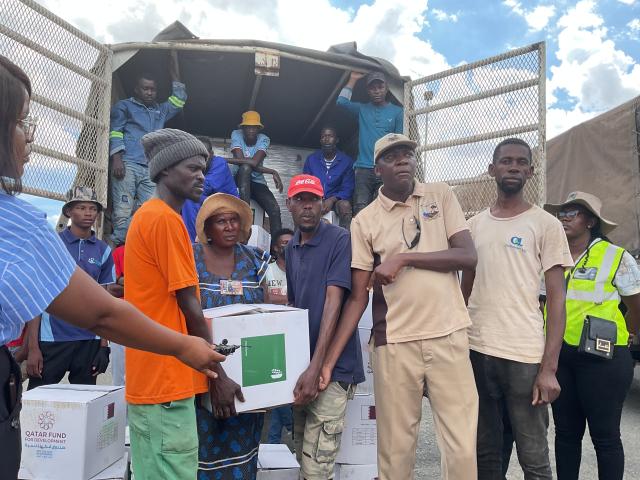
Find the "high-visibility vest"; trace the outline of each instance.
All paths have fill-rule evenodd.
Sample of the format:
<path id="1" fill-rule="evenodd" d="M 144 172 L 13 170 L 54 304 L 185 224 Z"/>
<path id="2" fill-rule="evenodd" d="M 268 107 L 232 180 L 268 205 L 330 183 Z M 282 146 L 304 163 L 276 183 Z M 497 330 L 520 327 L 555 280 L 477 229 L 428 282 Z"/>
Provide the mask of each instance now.
<path id="1" fill-rule="evenodd" d="M 627 345 L 629 334 L 624 317 L 619 308 L 621 299 L 616 287 L 613 282 L 624 252 L 623 249 L 603 240 L 599 240 L 589 246 L 589 254 L 585 265 L 584 260 L 586 254 L 578 261 L 573 269 L 565 272 L 565 279 L 568 278 L 566 298 L 566 325 L 564 340 L 567 344 L 576 346 L 579 344 L 585 317 L 589 315 L 612 321 L 617 324 L 617 338 L 616 345 Z"/>

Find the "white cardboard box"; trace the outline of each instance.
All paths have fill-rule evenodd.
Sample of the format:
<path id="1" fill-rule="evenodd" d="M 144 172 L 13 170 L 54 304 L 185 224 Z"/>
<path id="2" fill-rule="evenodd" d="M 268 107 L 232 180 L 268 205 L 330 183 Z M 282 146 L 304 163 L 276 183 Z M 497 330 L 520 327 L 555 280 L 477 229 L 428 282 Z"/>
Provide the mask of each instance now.
<path id="1" fill-rule="evenodd" d="M 371 365 L 369 349 L 369 341 L 371 333 L 371 328 L 359 328 L 358 330 L 364 371 L 365 377 L 365 381 L 357 385 L 356 393 L 360 395 L 374 395 L 374 388 L 373 371 Z"/>
<path id="2" fill-rule="evenodd" d="M 331 224 L 335 225 L 339 225 L 339 219 L 336 213 L 332 210 L 325 214 L 322 218 L 325 222 Z"/>
<path id="3" fill-rule="evenodd" d="M 336 474 L 333 480 L 378 480 L 378 471 L 377 464 L 359 465 L 340 464 L 336 466 Z"/>
<path id="4" fill-rule="evenodd" d="M 124 456 L 114 463 L 90 479 L 91 480 L 129 480 L 129 452 L 125 451 Z M 44 477 L 37 477 L 29 476 L 23 472 L 23 469 L 21 469 L 18 476 L 19 480 L 39 480 Z"/>
<path id="5" fill-rule="evenodd" d="M 341 445 L 336 460 L 337 463 L 348 464 L 356 464 L 365 465 L 377 463 L 377 436 L 375 402 L 373 395 L 355 395 L 353 400 L 348 401 L 346 411 L 345 424 L 341 439 Z"/>
<path id="6" fill-rule="evenodd" d="M 241 345 L 240 349 L 228 356 L 222 365 L 227 375 L 241 386 L 246 402 L 240 402 L 236 399 L 235 407 L 237 412 L 243 412 L 273 407 L 293 403 L 293 391 L 298 379 L 308 366 L 310 353 L 308 317 L 306 310 L 279 305 L 261 304 L 235 304 L 204 310 L 204 316 L 212 320 L 213 341 L 217 344 L 226 339 L 230 345 Z"/>
<path id="7" fill-rule="evenodd" d="M 22 434 L 22 455 L 21 470 L 26 478 L 54 480 L 87 480 L 96 475 L 122 458 L 125 453 L 125 412 L 124 387 L 58 384 L 39 387 L 24 394 L 21 416 Z"/>
<path id="8" fill-rule="evenodd" d="M 261 226 L 256 225 L 252 225 L 251 230 L 251 236 L 247 243 L 247 245 L 259 248 L 266 252 L 270 252 L 271 235 Z"/>
<path id="9" fill-rule="evenodd" d="M 286 444 L 262 444 L 259 446 L 258 461 L 258 469 L 257 480 L 298 480 L 300 468 L 294 454 L 291 453 Z"/>

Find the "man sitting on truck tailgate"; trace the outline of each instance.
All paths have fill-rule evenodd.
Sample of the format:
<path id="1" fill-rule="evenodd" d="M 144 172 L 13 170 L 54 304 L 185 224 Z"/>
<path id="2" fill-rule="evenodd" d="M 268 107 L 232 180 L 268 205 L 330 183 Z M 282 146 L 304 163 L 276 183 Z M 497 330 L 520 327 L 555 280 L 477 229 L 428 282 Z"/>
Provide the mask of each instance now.
<path id="1" fill-rule="evenodd" d="M 320 139 L 321 149 L 314 152 L 308 156 L 303 168 L 303 173 L 315 176 L 321 180 L 325 196 L 323 202 L 322 215 L 335 210 L 339 218 L 340 226 L 349 229 L 352 215 L 351 197 L 353 193 L 354 183 L 353 160 L 343 152 L 335 148 L 339 140 L 335 127 L 325 126 L 320 133 Z"/>
<path id="2" fill-rule="evenodd" d="M 273 194 L 267 185 L 264 175 L 266 173 L 272 175 L 276 187 L 281 193 L 283 188 L 278 171 L 262 166 L 270 143 L 269 137 L 260 132 L 264 127 L 261 121 L 259 112 L 248 111 L 242 114 L 242 121 L 231 134 L 231 150 L 233 157 L 227 161 L 232 165 L 231 170 L 235 178 L 239 191 L 241 199 L 248 203 L 253 198 L 265 211 L 269 217 L 271 233 L 281 230 L 281 215 L 280 208 Z"/>
<path id="3" fill-rule="evenodd" d="M 366 89 L 371 102 L 365 104 L 351 101 L 352 92 L 355 85 L 364 75 L 353 71 L 347 83 L 340 93 L 336 103 L 358 118 L 359 126 L 359 134 L 358 155 L 354 165 L 355 173 L 355 189 L 353 199 L 354 206 L 353 213 L 356 215 L 376 198 L 378 191 L 382 184 L 380 178 L 374 174 L 374 146 L 377 140 L 389 133 L 403 133 L 403 108 L 387 101 L 388 88 L 384 74 L 380 72 L 372 72 L 366 75 Z"/>
<path id="4" fill-rule="evenodd" d="M 166 122 L 182 110 L 187 98 L 185 85 L 178 80 L 177 56 L 172 50 L 169 72 L 172 83 L 172 95 L 164 102 L 160 104 L 156 103 L 157 91 L 156 81 L 148 74 L 141 75 L 137 80 L 133 97 L 119 101 L 112 107 L 111 115 L 110 147 L 111 165 L 113 244 L 118 245 L 124 243 L 132 214 L 155 193 L 155 185 L 149 177 L 148 166 L 140 139 L 147 133 L 163 128 Z"/>

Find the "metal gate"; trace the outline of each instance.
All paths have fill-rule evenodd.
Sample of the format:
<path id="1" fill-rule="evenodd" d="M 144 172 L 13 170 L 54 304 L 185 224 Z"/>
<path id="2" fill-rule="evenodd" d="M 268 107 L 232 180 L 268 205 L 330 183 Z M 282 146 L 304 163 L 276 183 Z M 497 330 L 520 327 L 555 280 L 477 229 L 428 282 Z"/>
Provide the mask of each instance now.
<path id="1" fill-rule="evenodd" d="M 486 173 L 495 147 L 502 139 L 515 136 L 524 140 L 532 147 L 534 175 L 525 185 L 525 196 L 531 203 L 542 204 L 545 199 L 545 130 L 546 126 L 545 83 L 545 43 L 541 42 L 407 83 L 405 87 L 405 105 L 404 128 L 407 135 L 419 143 L 417 177 L 426 182 L 444 181 L 453 187 L 467 218 L 492 204 L 496 195 L 495 181 Z"/>
<path id="2" fill-rule="evenodd" d="M 0 52 L 24 69 L 32 81 L 33 90 L 31 112 L 39 121 L 30 161 L 26 166 L 23 180 L 24 192 L 53 199 L 63 200 L 67 191 L 74 185 L 84 185 L 94 187 L 100 200 L 105 206 L 107 202 L 108 136 L 111 83 L 111 54 L 110 50 L 31 0 L 3 0 L 0 9 Z"/>

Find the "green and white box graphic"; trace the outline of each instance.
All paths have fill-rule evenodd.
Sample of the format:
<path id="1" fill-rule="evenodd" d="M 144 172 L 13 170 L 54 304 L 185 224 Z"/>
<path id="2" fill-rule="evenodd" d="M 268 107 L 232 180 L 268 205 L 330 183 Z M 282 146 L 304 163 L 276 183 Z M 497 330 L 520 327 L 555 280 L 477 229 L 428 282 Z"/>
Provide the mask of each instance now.
<path id="1" fill-rule="evenodd" d="M 286 373 L 286 359 L 285 334 L 277 334 L 247 337 L 241 338 L 242 352 L 242 386 L 246 387 L 286 381 L 287 377 Z"/>

